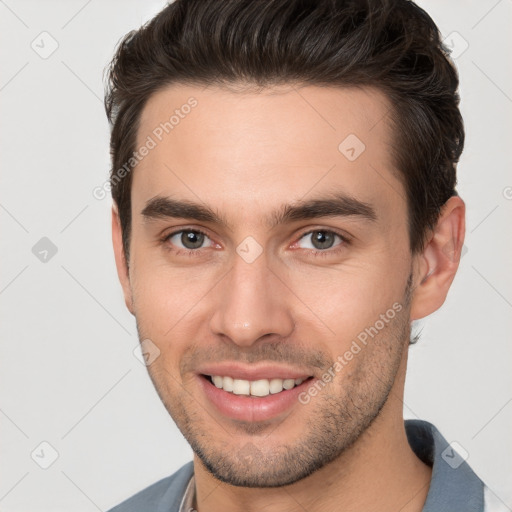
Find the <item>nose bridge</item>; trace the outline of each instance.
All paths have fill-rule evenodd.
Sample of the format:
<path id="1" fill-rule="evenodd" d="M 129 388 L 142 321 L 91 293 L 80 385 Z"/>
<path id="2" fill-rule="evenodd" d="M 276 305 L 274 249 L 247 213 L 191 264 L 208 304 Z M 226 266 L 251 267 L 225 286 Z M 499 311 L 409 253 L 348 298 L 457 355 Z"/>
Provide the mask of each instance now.
<path id="1" fill-rule="evenodd" d="M 211 328 L 214 333 L 227 336 L 235 343 L 241 346 L 249 346 L 266 334 L 277 334 L 283 336 L 289 335 L 293 329 L 294 323 L 289 309 L 284 287 L 268 267 L 266 255 L 261 253 L 254 258 L 254 251 L 250 259 L 245 256 L 255 248 L 241 244 L 234 255 L 232 267 L 222 284 L 211 323 Z M 239 251 L 244 248 L 249 250 L 245 253 Z"/>

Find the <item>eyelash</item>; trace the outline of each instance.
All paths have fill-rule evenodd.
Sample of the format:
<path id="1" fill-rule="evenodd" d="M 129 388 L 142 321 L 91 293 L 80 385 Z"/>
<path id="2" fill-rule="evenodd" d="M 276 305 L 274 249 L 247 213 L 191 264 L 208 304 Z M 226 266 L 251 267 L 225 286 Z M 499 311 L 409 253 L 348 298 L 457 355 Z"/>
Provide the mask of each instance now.
<path id="1" fill-rule="evenodd" d="M 297 241 L 301 240 L 302 238 L 315 232 L 320 231 L 336 235 L 341 239 L 341 243 L 337 245 L 334 249 L 317 250 L 307 249 L 308 253 L 313 255 L 313 257 L 326 257 L 337 254 L 343 250 L 346 245 L 350 245 L 351 240 L 346 236 L 334 230 L 320 229 L 313 229 L 303 233 L 298 237 Z M 181 256 L 183 255 L 192 257 L 201 255 L 201 250 L 174 249 L 169 245 L 168 240 L 178 233 L 189 232 L 199 233 L 209 238 L 208 234 L 200 229 L 194 228 L 182 228 L 182 229 L 166 234 L 160 241 L 168 251 L 172 252 L 175 256 Z"/>

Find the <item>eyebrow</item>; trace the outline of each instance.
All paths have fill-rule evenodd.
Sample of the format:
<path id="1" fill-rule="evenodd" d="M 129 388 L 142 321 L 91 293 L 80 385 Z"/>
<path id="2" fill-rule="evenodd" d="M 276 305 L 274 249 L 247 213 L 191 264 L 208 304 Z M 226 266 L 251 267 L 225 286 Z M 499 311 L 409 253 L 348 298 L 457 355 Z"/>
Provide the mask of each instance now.
<path id="1" fill-rule="evenodd" d="M 371 205 L 346 194 L 340 193 L 324 197 L 283 205 L 265 218 L 265 222 L 268 227 L 272 228 L 280 224 L 290 223 L 296 221 L 313 219 L 319 217 L 355 217 L 367 221 L 374 222 L 378 219 L 375 210 Z M 168 197 L 156 196 L 147 201 L 141 213 L 146 221 L 171 218 L 192 219 L 198 221 L 221 225 L 232 229 L 229 222 L 220 214 L 206 205 L 183 200 L 179 200 Z"/>

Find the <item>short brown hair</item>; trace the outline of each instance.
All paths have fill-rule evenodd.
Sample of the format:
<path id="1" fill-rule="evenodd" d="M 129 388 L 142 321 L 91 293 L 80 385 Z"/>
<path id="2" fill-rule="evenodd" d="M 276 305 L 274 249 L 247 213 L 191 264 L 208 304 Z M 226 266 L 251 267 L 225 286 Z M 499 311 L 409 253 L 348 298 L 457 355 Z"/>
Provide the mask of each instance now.
<path id="1" fill-rule="evenodd" d="M 456 191 L 456 166 L 464 145 L 464 128 L 459 108 L 458 75 L 434 22 L 425 11 L 408 0 L 176 0 L 138 30 L 130 32 L 123 38 L 107 71 L 105 106 L 111 129 L 111 176 L 112 196 L 118 207 L 123 235 L 123 245 L 128 264 L 131 221 L 131 193 L 132 173 L 128 172 L 122 180 L 113 180 L 116 170 L 125 166 L 134 152 L 140 115 L 150 96 L 170 84 L 215 85 L 245 84 L 263 87 L 290 83 L 325 86 L 373 86 L 385 93 L 391 102 L 390 118 L 394 129 L 393 159 L 407 195 L 410 244 L 412 253 L 424 248 L 426 233 L 435 226 L 442 206 Z"/>

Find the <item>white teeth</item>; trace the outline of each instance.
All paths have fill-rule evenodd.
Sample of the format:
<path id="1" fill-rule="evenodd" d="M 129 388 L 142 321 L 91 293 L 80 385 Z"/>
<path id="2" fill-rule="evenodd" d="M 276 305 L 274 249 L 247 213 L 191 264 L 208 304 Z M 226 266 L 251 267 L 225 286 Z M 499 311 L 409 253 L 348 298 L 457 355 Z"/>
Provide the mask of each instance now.
<path id="1" fill-rule="evenodd" d="M 220 377 L 222 380 L 222 385 L 221 387 L 226 391 L 233 392 L 234 384 L 234 380 L 230 377 Z"/>
<path id="2" fill-rule="evenodd" d="M 250 395 L 257 396 L 261 397 L 269 395 L 270 389 L 269 381 L 266 379 L 259 380 L 250 382 Z"/>
<path id="3" fill-rule="evenodd" d="M 289 379 L 262 379 L 251 381 L 240 379 L 234 379 L 228 376 L 211 376 L 213 383 L 217 388 L 239 395 L 263 397 L 281 392 L 284 390 L 288 390 L 304 382 L 305 378 Z"/>
<path id="4" fill-rule="evenodd" d="M 246 380 L 238 379 L 233 379 L 233 393 L 239 395 L 250 395 L 250 382 Z"/>
<path id="5" fill-rule="evenodd" d="M 283 388 L 287 390 L 292 389 L 295 385 L 295 380 L 293 379 L 285 379 L 283 382 Z"/>
<path id="6" fill-rule="evenodd" d="M 269 385 L 269 392 L 273 394 L 281 392 L 283 389 L 283 380 L 281 379 L 271 379 Z"/>
<path id="7" fill-rule="evenodd" d="M 223 378 L 220 376 L 213 376 L 212 378 L 214 385 L 218 388 L 222 388 L 223 386 Z"/>

